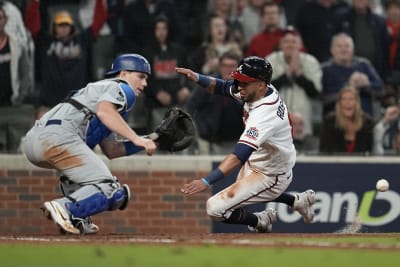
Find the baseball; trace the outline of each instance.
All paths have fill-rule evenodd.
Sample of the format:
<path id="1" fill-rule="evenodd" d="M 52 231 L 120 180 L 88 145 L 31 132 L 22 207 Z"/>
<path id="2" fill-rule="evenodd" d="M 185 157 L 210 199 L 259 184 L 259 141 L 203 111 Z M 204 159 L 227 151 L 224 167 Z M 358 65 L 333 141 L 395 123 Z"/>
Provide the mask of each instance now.
<path id="1" fill-rule="evenodd" d="M 388 190 L 389 188 L 389 182 L 385 179 L 381 179 L 377 181 L 376 186 L 377 191 L 384 192 Z"/>

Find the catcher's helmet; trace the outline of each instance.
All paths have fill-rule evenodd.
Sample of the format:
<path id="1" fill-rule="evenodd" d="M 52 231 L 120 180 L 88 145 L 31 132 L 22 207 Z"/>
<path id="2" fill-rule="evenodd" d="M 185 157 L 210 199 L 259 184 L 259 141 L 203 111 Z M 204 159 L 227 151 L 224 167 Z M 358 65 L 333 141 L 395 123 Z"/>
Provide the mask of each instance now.
<path id="1" fill-rule="evenodd" d="M 146 58 L 138 54 L 122 54 L 114 59 L 110 70 L 104 75 L 108 76 L 106 77 L 115 75 L 118 73 L 123 70 L 131 71 L 135 71 L 145 73 L 149 75 L 151 74 L 151 68 L 149 63 Z"/>
<path id="2" fill-rule="evenodd" d="M 265 81 L 266 84 L 270 84 L 273 70 L 271 64 L 265 59 L 258 57 L 254 56 L 250 56 L 245 58 L 240 61 L 239 66 L 236 71 L 232 72 L 231 76 L 236 80 L 240 82 L 250 82 L 254 81 L 259 80 Z"/>

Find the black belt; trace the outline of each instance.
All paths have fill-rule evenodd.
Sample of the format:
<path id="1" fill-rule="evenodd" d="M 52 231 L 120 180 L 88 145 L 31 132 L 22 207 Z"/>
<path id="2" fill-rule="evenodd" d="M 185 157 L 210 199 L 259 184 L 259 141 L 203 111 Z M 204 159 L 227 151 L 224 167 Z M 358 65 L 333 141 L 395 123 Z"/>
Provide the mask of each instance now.
<path id="1" fill-rule="evenodd" d="M 51 119 L 53 120 L 48 120 L 45 125 L 45 127 L 51 125 L 60 125 L 62 124 L 62 120 L 58 119 Z"/>

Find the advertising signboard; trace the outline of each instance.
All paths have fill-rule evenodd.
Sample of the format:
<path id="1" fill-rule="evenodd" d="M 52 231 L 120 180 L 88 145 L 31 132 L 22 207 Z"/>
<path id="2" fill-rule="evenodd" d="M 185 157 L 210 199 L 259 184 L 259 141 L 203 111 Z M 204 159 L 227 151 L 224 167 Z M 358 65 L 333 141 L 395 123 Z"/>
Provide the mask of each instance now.
<path id="1" fill-rule="evenodd" d="M 359 232 L 400 232 L 400 164 L 390 163 L 331 162 L 312 163 L 308 162 L 300 162 L 295 165 L 293 183 L 288 187 L 288 192 L 300 192 L 312 188 L 316 193 L 316 202 L 314 206 L 316 215 L 312 224 L 304 224 L 301 215 L 288 208 L 285 204 L 277 203 L 259 204 L 248 207 L 248 211 L 252 212 L 263 210 L 267 207 L 271 207 L 277 210 L 278 220 L 273 226 L 273 232 L 285 232 L 323 233 L 342 232 L 346 233 Z M 246 226 L 229 225 L 218 222 L 213 222 L 213 232 L 248 232 Z M 214 194 L 233 182 L 236 175 L 232 175 L 212 186 Z M 389 190 L 385 192 L 378 192 L 375 188 L 376 181 L 383 177 L 388 180 L 390 184 Z"/>

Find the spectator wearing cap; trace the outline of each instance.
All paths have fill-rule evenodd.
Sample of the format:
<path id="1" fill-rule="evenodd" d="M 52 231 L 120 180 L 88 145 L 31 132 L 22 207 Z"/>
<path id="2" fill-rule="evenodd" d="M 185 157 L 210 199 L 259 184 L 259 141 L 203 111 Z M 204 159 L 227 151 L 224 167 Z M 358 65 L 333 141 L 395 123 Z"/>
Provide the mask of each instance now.
<path id="1" fill-rule="evenodd" d="M 280 41 L 280 51 L 272 52 L 267 58 L 274 68 L 272 79 L 272 83 L 279 91 L 287 106 L 289 112 L 293 113 L 298 112 L 304 117 L 304 131 L 306 135 L 313 135 L 313 124 L 319 122 L 320 115 L 317 108 L 319 103 L 318 98 L 322 90 L 321 83 L 322 72 L 318 60 L 313 56 L 301 51 L 302 47 L 302 41 L 298 31 L 291 27 L 287 27 Z M 313 104 L 316 108 L 313 111 Z"/>
<path id="2" fill-rule="evenodd" d="M 39 73 L 38 77 L 40 88 L 38 106 L 42 106 L 50 108 L 62 101 L 68 94 L 70 90 L 76 90 L 82 88 L 88 81 L 90 51 L 90 47 L 93 40 L 99 32 L 106 18 L 106 14 L 102 4 L 101 0 L 96 0 L 95 15 L 91 27 L 78 32 L 79 25 L 73 18 L 72 14 L 65 10 L 58 10 L 52 19 L 51 28 L 49 32 L 46 21 L 41 20 L 40 7 L 40 1 L 32 1 L 27 9 L 26 16 L 26 22 L 29 17 L 29 24 L 27 25 L 35 39 L 37 46 L 37 63 L 39 66 Z"/>

